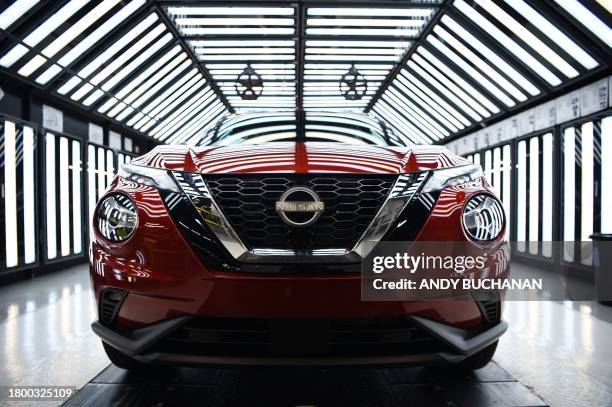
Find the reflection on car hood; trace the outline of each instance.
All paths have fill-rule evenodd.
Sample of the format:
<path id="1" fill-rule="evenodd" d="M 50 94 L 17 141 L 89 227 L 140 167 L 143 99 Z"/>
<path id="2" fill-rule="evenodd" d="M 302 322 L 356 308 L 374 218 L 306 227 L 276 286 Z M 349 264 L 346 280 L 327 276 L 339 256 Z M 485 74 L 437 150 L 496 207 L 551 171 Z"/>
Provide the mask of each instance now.
<path id="1" fill-rule="evenodd" d="M 440 146 L 384 147 L 368 145 L 354 145 L 320 142 L 285 142 L 254 145 L 246 145 L 192 147 L 181 145 L 158 146 L 148 153 L 134 160 L 133 164 L 181 171 L 205 173 L 334 173 L 391 174 L 422 171 L 469 164 L 467 160 L 452 153 L 445 148 Z"/>

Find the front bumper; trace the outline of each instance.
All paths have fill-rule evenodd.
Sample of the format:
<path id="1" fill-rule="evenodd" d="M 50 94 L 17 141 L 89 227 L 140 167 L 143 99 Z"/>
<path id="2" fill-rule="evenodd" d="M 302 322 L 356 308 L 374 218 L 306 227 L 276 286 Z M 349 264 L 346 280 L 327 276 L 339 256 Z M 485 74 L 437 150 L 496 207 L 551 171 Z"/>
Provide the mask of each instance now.
<path id="1" fill-rule="evenodd" d="M 416 316 L 405 317 L 409 322 L 431 336 L 441 345 L 437 350 L 418 353 L 410 353 L 410 344 L 406 344 L 406 354 L 398 353 L 391 355 L 335 355 L 331 354 L 293 355 L 274 354 L 272 349 L 273 355 L 208 355 L 204 353 L 193 354 L 186 352 L 164 352 L 157 345 L 164 341 L 170 334 L 188 323 L 194 316 L 184 316 L 160 322 L 143 328 L 119 332 L 97 321 L 92 324 L 92 329 L 104 342 L 141 362 L 149 364 L 251 366 L 306 366 L 409 365 L 441 365 L 458 363 L 496 341 L 507 330 L 507 323 L 502 321 L 477 332 L 448 325 Z"/>

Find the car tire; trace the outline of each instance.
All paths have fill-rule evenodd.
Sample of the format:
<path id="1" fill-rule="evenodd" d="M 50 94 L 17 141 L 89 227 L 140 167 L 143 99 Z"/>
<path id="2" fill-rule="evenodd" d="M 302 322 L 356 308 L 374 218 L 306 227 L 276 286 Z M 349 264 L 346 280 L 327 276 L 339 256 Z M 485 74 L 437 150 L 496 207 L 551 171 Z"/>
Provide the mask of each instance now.
<path id="1" fill-rule="evenodd" d="M 471 356 L 468 357 L 461 362 L 454 366 L 459 370 L 462 371 L 471 371 L 479 369 L 485 367 L 492 359 L 495 353 L 499 341 L 495 341 L 495 342 Z"/>
<path id="2" fill-rule="evenodd" d="M 112 363 L 117 367 L 124 369 L 133 371 L 142 370 L 144 366 L 142 363 L 123 353 L 104 342 L 102 342 L 105 352 Z"/>

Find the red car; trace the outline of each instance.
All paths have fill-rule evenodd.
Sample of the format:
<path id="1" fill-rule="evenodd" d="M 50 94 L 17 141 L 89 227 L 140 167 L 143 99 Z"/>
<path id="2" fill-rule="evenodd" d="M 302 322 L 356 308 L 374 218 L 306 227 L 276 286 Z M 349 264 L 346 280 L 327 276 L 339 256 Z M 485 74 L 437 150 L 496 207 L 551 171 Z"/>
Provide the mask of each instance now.
<path id="1" fill-rule="evenodd" d="M 301 123 L 292 115 L 259 113 L 226 117 L 202 138 L 202 146 L 162 145 L 124 166 L 98 204 L 93 221 L 94 237 L 90 247 L 91 275 L 100 318 L 92 326 L 114 365 L 135 369 L 145 364 L 292 365 L 299 366 L 452 364 L 471 370 L 488 364 L 507 325 L 502 321 L 500 300 L 469 298 L 458 301 L 361 301 L 361 260 L 369 253 L 365 241 L 455 241 L 487 244 L 504 241 L 505 221 L 501 204 L 484 178 L 479 167 L 439 146 L 401 146 L 406 142 L 370 115 L 309 113 Z"/>

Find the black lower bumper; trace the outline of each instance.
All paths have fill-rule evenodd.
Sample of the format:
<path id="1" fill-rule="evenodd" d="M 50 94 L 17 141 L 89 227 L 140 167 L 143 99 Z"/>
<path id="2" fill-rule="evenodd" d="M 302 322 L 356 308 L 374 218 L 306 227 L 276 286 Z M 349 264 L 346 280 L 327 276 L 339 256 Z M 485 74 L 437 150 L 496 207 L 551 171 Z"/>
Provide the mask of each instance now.
<path id="1" fill-rule="evenodd" d="M 92 329 L 106 343 L 122 352 L 144 363 L 159 364 L 194 365 L 257 366 L 341 366 L 362 365 L 366 366 L 381 365 L 438 365 L 458 363 L 496 341 L 507 330 L 507 323 L 502 321 L 476 334 L 472 334 L 465 330 L 416 316 L 406 317 L 410 322 L 433 337 L 443 345 L 440 350 L 416 353 L 385 355 L 372 355 L 362 356 L 358 354 L 337 356 L 303 355 L 298 356 L 268 355 L 241 355 L 237 356 L 200 354 L 161 351 L 154 346 L 189 322 L 192 317 L 185 316 L 162 322 L 126 333 L 121 333 L 97 321 L 92 324 Z"/>

